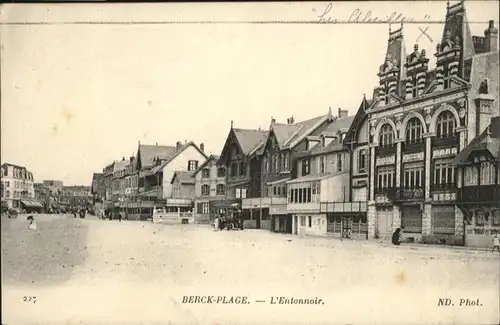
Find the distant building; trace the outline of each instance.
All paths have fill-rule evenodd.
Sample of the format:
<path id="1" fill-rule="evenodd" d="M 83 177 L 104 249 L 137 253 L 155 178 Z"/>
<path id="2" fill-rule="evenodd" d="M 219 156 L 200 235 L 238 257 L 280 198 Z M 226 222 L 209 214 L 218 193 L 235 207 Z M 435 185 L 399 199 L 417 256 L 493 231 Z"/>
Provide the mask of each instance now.
<path id="1" fill-rule="evenodd" d="M 62 194 L 63 184 L 63 182 L 58 180 L 43 180 L 42 184 L 50 190 L 51 194 L 56 196 Z"/>
<path id="2" fill-rule="evenodd" d="M 104 179 L 104 173 L 94 173 L 93 176 L 92 180 L 91 193 L 93 197 L 95 202 L 97 202 L 102 203 L 104 200 L 106 196 L 106 189 Z"/>
<path id="3" fill-rule="evenodd" d="M 87 207 L 92 206 L 92 201 L 91 186 L 75 185 L 73 186 L 64 186 L 62 191 L 62 195 L 60 197 L 60 203 L 67 205 L 74 206 L 83 206 Z"/>
<path id="4" fill-rule="evenodd" d="M 211 154 L 206 161 L 192 174 L 195 180 L 195 193 L 194 198 L 195 202 L 195 219 L 200 220 L 208 220 L 221 213 L 226 214 L 227 210 L 230 206 L 230 202 L 226 201 L 226 171 L 224 166 L 217 166 L 216 164 L 219 157 Z"/>
<path id="5" fill-rule="evenodd" d="M 42 209 L 43 205 L 35 200 L 35 195 L 33 174 L 24 167 L 8 163 L 1 164 L 1 195 L 2 203 L 8 207 L 13 208 L 29 210 L 35 210 L 37 211 Z"/>
<path id="6" fill-rule="evenodd" d="M 40 212 L 47 213 L 51 208 L 51 198 L 52 196 L 51 189 L 43 184 L 44 183 L 34 183 L 35 199 L 42 204 L 43 204 L 43 207 Z"/>

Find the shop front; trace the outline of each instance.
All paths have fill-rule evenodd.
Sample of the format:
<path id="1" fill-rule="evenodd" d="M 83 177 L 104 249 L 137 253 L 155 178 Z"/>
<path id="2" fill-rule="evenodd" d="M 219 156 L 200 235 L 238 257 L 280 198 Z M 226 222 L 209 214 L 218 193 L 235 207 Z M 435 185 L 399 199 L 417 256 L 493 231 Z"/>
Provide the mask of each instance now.
<path id="1" fill-rule="evenodd" d="M 401 206 L 401 225 L 404 226 L 403 239 L 408 242 L 421 242 L 422 238 L 422 210 L 420 205 L 412 205 L 408 206 Z"/>
<path id="2" fill-rule="evenodd" d="M 40 202 L 36 200 L 30 199 L 23 199 L 21 200 L 20 201 L 22 210 L 23 209 L 29 213 L 35 212 L 37 213 L 41 213 L 44 207 L 44 205 Z"/>

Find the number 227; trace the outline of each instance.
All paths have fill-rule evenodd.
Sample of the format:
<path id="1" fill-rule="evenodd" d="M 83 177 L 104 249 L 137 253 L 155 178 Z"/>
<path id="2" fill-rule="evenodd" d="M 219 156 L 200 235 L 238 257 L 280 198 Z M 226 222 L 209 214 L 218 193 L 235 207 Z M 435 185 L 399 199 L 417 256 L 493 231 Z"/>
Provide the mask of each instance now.
<path id="1" fill-rule="evenodd" d="M 36 301 L 36 296 L 24 296 L 23 298 L 23 302 L 30 303 L 31 303 L 35 304 L 37 300 Z"/>

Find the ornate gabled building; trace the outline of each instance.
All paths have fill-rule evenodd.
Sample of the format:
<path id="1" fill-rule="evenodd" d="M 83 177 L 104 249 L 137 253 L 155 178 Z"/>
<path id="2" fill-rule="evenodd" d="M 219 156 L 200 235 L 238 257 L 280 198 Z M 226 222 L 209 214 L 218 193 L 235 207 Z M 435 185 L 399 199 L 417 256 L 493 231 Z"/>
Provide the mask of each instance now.
<path id="1" fill-rule="evenodd" d="M 249 211 L 255 218 L 257 227 L 282 232 L 292 232 L 292 216 L 287 213 L 287 182 L 292 178 L 298 178 L 297 171 L 296 157 L 297 153 L 303 153 L 316 147 L 321 147 L 324 143 L 328 144 L 333 139 L 338 137 L 341 129 L 346 132 L 353 118 L 347 116 L 347 111 L 339 109 L 338 116 L 333 116 L 331 107 L 327 113 L 304 121 L 295 122 L 293 116 L 287 119 L 287 123 L 277 123 L 272 117 L 269 134 L 261 150 L 262 154 L 260 173 L 260 180 L 261 196 L 244 199 L 242 203 L 243 209 Z"/>
<path id="2" fill-rule="evenodd" d="M 373 101 L 366 111 L 369 125 L 369 144 L 370 150 L 368 226 L 369 237 L 389 237 L 398 226 L 405 225 L 404 237 L 409 241 L 428 243 L 464 244 L 463 212 L 455 206 L 457 183 L 457 177 L 452 159 L 477 135 L 485 130 L 492 115 L 499 113 L 490 107 L 498 107 L 498 55 L 497 42 L 498 32 L 491 21 L 484 38 L 471 36 L 463 1 L 452 6 L 448 6 L 442 39 L 436 48 L 436 69 L 429 70 L 427 54 L 415 45 L 413 52 L 406 55 L 402 25 L 397 31 L 390 31 L 386 57 L 379 71 L 379 85 L 375 92 Z M 487 98 L 480 93 L 482 88 L 489 88 L 489 94 L 497 94 Z"/>
<path id="3" fill-rule="evenodd" d="M 492 247 L 492 236 L 500 233 L 500 117 L 495 117 L 488 128 L 479 135 L 463 150 L 457 156 L 454 161 L 457 168 L 458 184 L 457 206 L 463 211 L 465 227 L 465 242 L 466 246 Z"/>
<path id="4" fill-rule="evenodd" d="M 262 149 L 268 136 L 268 131 L 263 130 L 243 129 L 233 128 L 233 123 L 231 120 L 231 127 L 224 146 L 216 165 L 226 168 L 226 194 L 228 199 L 241 204 L 242 199 L 261 196 L 261 161 Z M 252 222 L 245 220 L 247 228 L 252 226 Z M 250 220 L 250 216 L 246 215 L 245 217 Z"/>

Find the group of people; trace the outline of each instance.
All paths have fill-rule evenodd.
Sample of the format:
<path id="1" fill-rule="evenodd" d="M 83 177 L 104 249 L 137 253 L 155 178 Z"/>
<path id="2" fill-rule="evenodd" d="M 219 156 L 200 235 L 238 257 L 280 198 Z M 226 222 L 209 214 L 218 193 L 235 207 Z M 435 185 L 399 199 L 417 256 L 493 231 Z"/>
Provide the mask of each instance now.
<path id="1" fill-rule="evenodd" d="M 214 230 L 217 231 L 222 230 L 226 228 L 228 230 L 237 228 L 242 230 L 243 228 L 243 222 L 241 218 L 227 218 L 225 215 L 221 214 L 214 219 L 214 224 L 213 222 Z"/>

